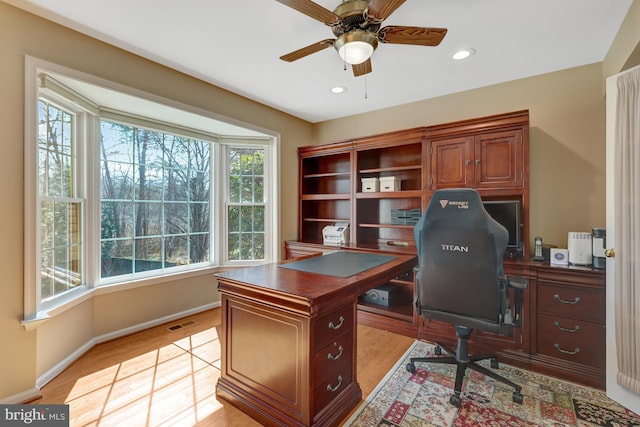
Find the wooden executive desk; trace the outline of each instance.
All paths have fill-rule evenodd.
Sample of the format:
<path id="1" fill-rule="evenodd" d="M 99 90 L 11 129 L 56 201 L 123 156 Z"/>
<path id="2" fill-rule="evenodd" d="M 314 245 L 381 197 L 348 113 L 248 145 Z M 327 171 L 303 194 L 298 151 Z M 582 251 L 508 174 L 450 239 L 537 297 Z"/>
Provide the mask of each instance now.
<path id="1" fill-rule="evenodd" d="M 222 295 L 221 377 L 217 383 L 216 393 L 265 425 L 303 426 L 323 426 L 336 425 L 361 401 L 362 393 L 357 381 L 356 348 L 357 301 L 358 296 L 408 270 L 416 264 L 416 255 L 389 253 L 394 258 L 385 263 L 348 277 L 340 277 L 279 267 L 282 263 L 274 263 L 217 274 L 218 288 Z"/>

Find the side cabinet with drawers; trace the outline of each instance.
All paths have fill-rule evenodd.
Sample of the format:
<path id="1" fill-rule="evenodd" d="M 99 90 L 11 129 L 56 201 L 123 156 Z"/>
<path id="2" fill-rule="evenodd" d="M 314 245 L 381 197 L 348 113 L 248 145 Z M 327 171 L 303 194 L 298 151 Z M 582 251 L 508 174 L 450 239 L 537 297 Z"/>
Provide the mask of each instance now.
<path id="1" fill-rule="evenodd" d="M 540 371 L 567 379 L 601 388 L 605 387 L 605 365 L 606 343 L 605 316 L 605 271 L 583 267 L 560 267 L 540 266 L 537 272 L 537 289 L 535 293 L 536 321 L 533 325 L 531 364 Z"/>

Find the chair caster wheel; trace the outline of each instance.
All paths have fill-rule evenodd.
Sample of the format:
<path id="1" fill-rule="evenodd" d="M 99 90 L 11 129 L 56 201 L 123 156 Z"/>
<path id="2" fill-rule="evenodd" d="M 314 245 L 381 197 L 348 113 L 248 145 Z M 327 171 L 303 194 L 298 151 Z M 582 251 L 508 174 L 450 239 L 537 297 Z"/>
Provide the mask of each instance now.
<path id="1" fill-rule="evenodd" d="M 492 358 L 490 362 L 490 365 L 492 369 L 498 369 L 499 367 L 499 363 L 497 359 L 493 358 Z"/>
<path id="2" fill-rule="evenodd" d="M 438 345 L 436 345 L 434 349 L 434 351 L 435 355 L 440 356 L 442 355 L 442 348 Z"/>
<path id="3" fill-rule="evenodd" d="M 416 372 L 416 368 L 414 363 L 412 362 L 411 362 L 406 365 L 406 370 L 412 374 Z"/>
<path id="4" fill-rule="evenodd" d="M 512 399 L 514 403 L 522 404 L 523 402 L 523 396 L 522 394 L 518 392 L 514 392 L 512 396 Z"/>
<path id="5" fill-rule="evenodd" d="M 460 396 L 454 395 L 452 396 L 451 396 L 449 400 L 452 405 L 458 408 L 460 408 L 462 400 L 461 400 Z"/>

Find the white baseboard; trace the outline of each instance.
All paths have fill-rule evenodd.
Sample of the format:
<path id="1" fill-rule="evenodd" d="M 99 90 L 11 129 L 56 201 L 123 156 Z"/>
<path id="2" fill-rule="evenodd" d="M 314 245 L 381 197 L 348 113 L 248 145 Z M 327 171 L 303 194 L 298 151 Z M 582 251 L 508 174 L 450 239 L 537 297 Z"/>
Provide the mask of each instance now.
<path id="1" fill-rule="evenodd" d="M 38 394 L 35 398 L 39 397 L 39 389 L 58 375 L 80 357 L 96 345 L 117 338 L 154 327 L 168 322 L 218 307 L 222 304 L 218 301 L 213 303 L 201 306 L 139 324 L 93 338 L 84 344 L 36 379 L 36 390 L 38 390 Z M 26 400 L 22 401 L 13 403 L 20 403 Z M 20 393 L 17 397 L 24 393 Z"/>
<path id="2" fill-rule="evenodd" d="M 32 388 L 32 389 L 24 391 L 20 393 L 0 399 L 0 404 L 17 404 L 24 403 L 32 401 L 41 397 L 40 389 L 37 387 Z"/>

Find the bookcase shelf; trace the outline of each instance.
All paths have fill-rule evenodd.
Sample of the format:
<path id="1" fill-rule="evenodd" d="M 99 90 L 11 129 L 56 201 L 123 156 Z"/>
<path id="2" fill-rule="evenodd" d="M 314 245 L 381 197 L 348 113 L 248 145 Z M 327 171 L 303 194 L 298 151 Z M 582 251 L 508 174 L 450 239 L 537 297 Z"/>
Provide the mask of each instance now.
<path id="1" fill-rule="evenodd" d="M 381 199 L 404 198 L 411 198 L 422 199 L 422 191 L 418 190 L 407 190 L 409 191 L 381 192 L 360 192 L 356 193 L 356 199 Z"/>

